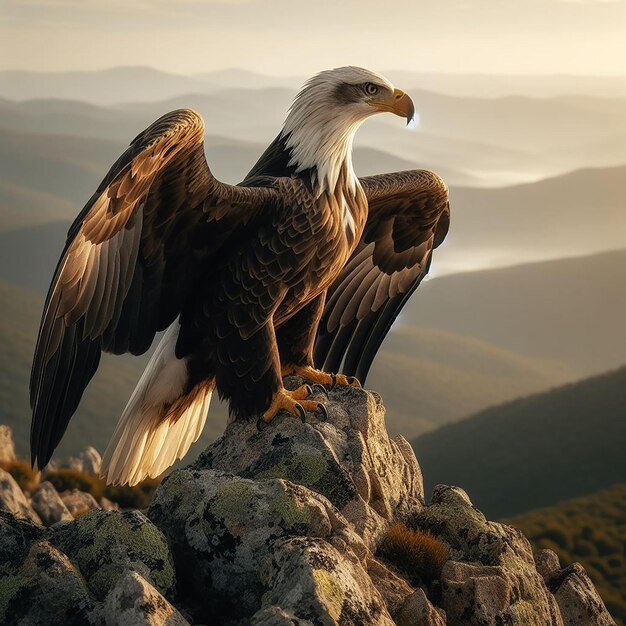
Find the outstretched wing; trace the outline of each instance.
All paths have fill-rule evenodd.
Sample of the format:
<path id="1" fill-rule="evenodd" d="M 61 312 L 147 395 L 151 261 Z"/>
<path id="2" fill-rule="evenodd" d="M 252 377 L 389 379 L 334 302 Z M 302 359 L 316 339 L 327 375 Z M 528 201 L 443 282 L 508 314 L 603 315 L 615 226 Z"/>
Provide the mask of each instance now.
<path id="1" fill-rule="evenodd" d="M 361 240 L 340 274 L 328 291 L 324 313 L 319 325 L 314 354 L 316 365 L 329 371 L 341 371 L 364 382 L 376 353 L 398 314 L 429 269 L 433 250 L 444 240 L 449 224 L 448 188 L 440 176 L 425 170 L 415 170 L 362 178 L 361 183 L 369 202 L 369 215 Z"/>
<path id="2" fill-rule="evenodd" d="M 219 240 L 220 228 L 214 226 L 221 220 L 234 225 L 237 217 L 253 212 L 271 193 L 271 189 L 230 186 L 217 181 L 212 175 L 206 162 L 203 145 L 204 124 L 202 118 L 192 110 L 177 110 L 163 116 L 137 137 L 113 166 L 71 227 L 47 296 L 38 338 L 30 381 L 30 398 L 33 415 L 31 430 L 31 458 L 40 468 L 47 464 L 98 365 L 101 351 L 140 354 L 148 349 L 156 333 L 171 324 L 179 313 L 199 259 L 209 253 L 204 237 L 198 236 L 199 224 L 212 222 L 211 235 Z"/>

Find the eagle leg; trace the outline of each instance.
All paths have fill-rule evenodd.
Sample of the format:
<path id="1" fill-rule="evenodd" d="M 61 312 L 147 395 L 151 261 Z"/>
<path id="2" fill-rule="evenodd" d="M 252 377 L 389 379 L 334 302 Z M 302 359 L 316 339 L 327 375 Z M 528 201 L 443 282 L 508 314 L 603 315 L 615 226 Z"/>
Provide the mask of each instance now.
<path id="1" fill-rule="evenodd" d="M 339 386 L 346 386 L 361 387 L 360 383 L 354 376 L 346 376 L 342 374 L 337 374 L 329 373 L 319 370 L 307 365 L 298 366 L 294 365 L 286 365 L 282 367 L 281 374 L 283 377 L 291 375 L 299 376 L 313 383 L 321 385 L 328 385 L 332 388 Z"/>
<path id="2" fill-rule="evenodd" d="M 313 393 L 311 388 L 307 383 L 292 391 L 284 389 L 280 389 L 273 395 L 271 403 L 268 409 L 262 414 L 257 423 L 257 427 L 261 430 L 263 426 L 271 422 L 278 413 L 283 410 L 301 419 L 305 423 L 305 411 L 319 412 L 322 420 L 326 421 L 328 414 L 325 406 L 319 402 L 306 399 Z"/>

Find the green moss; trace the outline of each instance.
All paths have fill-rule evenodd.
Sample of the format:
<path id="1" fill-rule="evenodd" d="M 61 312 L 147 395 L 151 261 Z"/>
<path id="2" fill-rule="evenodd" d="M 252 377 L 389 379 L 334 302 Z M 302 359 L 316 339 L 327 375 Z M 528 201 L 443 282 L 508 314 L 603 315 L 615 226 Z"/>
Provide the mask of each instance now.
<path id="1" fill-rule="evenodd" d="M 168 547 L 165 539 L 161 532 L 138 512 L 114 512 L 94 511 L 82 516 L 72 523 L 63 528 L 60 541 L 62 548 L 76 561 L 90 588 L 97 597 L 102 599 L 115 583 L 120 574 L 131 562 L 142 562 L 151 573 L 152 581 L 157 588 L 164 593 L 168 593 L 174 586 L 174 572 Z"/>
<path id="2" fill-rule="evenodd" d="M 247 520 L 249 513 L 249 508 L 254 498 L 254 491 L 252 485 L 247 481 L 227 483 L 218 493 L 213 508 L 214 513 L 225 519 L 232 520 L 243 524 Z"/>
<path id="3" fill-rule="evenodd" d="M 310 511 L 306 507 L 302 506 L 292 497 L 286 494 L 282 494 L 274 499 L 273 504 L 274 509 L 281 517 L 285 524 L 289 527 L 303 526 L 308 528 L 311 521 Z"/>
<path id="4" fill-rule="evenodd" d="M 0 623 L 8 623 L 6 612 L 12 599 L 23 589 L 27 588 L 31 583 L 31 579 L 22 575 L 8 575 L 0 579 Z"/>
<path id="5" fill-rule="evenodd" d="M 331 573 L 323 569 L 313 569 L 313 577 L 316 584 L 321 592 L 321 596 L 325 599 L 327 603 L 326 607 L 334 620 L 338 621 L 341 615 L 344 599 L 344 594 L 343 590 Z"/>
<path id="6" fill-rule="evenodd" d="M 326 458 L 319 454 L 315 455 L 296 455 L 280 463 L 262 471 L 257 474 L 257 478 L 282 478 L 304 486 L 311 487 L 323 478 L 328 469 L 328 462 Z"/>

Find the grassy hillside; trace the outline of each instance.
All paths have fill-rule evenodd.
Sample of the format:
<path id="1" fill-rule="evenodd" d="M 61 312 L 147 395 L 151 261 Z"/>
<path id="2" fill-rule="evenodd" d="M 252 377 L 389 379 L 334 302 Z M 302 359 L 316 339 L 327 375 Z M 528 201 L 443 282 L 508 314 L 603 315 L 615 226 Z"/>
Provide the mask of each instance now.
<path id="1" fill-rule="evenodd" d="M 412 443 L 423 471 L 427 493 L 438 483 L 459 485 L 468 490 L 476 506 L 492 517 L 504 517 L 555 503 L 563 499 L 589 494 L 618 482 L 626 482 L 626 456 L 623 451 L 626 438 L 626 367 L 615 371 L 550 391 L 487 409 L 471 417 L 419 437 Z"/>
<path id="2" fill-rule="evenodd" d="M 486 407 L 552 387 L 572 379 L 571 374 L 557 364 L 521 356 L 488 343 L 450 333 L 429 329 L 398 326 L 389 334 L 373 366 L 366 385 L 382 394 L 387 411 L 387 424 L 392 434 L 399 433 L 410 438 L 419 433 L 430 431 Z"/>
<path id="3" fill-rule="evenodd" d="M 416 296 L 410 300 L 401 317 L 401 323 L 421 327 L 429 327 L 469 336 L 498 345 L 504 349 L 537 358 L 561 362 L 582 377 L 626 364 L 626 334 L 623 328 L 626 311 L 626 250 L 584 257 L 556 260 L 497 269 L 457 274 L 429 280 L 421 285 Z M 450 248 L 458 241 L 461 224 L 451 236 Z"/>
<path id="4" fill-rule="evenodd" d="M 626 546 L 624 542 L 626 535 L 626 484 L 620 484 L 591 495 L 562 502 L 554 506 L 531 511 L 505 521 L 521 529 L 531 541 L 535 549 L 548 548 L 557 553 L 563 566 L 579 561 L 589 574 L 611 614 L 621 626 L 626 625 Z"/>
<path id="5" fill-rule="evenodd" d="M 496 402 L 555 385 L 567 376 L 562 370 L 536 360 L 520 358 L 484 343 L 465 339 L 448 333 L 421 331 L 401 331 L 390 336 L 389 344 L 377 359 L 369 386 L 382 394 L 388 408 L 388 424 L 391 430 L 412 437 L 464 415 L 468 408 L 480 409 Z M 13 426 L 19 451 L 26 455 L 29 426 L 28 379 L 43 297 L 0 281 L 0 306 L 4 312 L 0 324 L 0 422 Z M 115 423 L 145 364 L 147 358 L 115 357 L 105 355 L 100 370 L 90 386 L 62 444 L 62 453 L 76 452 L 88 444 L 104 449 Z M 209 423 L 199 445 L 204 445 L 222 430 L 225 420 L 225 409 L 215 402 L 211 410 Z M 472 364 L 473 372 L 466 371 L 469 360 Z"/>

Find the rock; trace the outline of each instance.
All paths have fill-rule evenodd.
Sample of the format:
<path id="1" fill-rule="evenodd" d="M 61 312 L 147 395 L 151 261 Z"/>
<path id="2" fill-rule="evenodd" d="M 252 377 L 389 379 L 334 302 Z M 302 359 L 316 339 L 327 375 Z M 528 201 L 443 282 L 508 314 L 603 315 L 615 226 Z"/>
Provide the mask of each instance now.
<path id="1" fill-rule="evenodd" d="M 414 590 L 408 582 L 376 558 L 372 557 L 367 559 L 367 568 L 368 574 L 374 585 L 383 598 L 390 614 L 394 620 L 407 598 L 413 594 Z"/>
<path id="2" fill-rule="evenodd" d="M 99 452 L 93 446 L 87 446 L 77 457 L 70 457 L 61 463 L 59 467 L 67 467 L 78 471 L 99 474 L 102 460 Z"/>
<path id="3" fill-rule="evenodd" d="M 418 463 L 408 442 L 403 437 L 389 438 L 384 421 L 385 410 L 379 395 L 362 389 L 350 387 L 330 391 L 326 404 L 329 416 L 326 422 L 310 417 L 305 425 L 289 416 L 275 418 L 270 427 L 259 433 L 254 422 L 239 421 L 229 424 L 223 436 L 206 449 L 193 466 L 198 470 L 220 470 L 251 479 L 281 478 L 304 486 L 328 498 L 353 526 L 369 548 L 373 547 L 392 519 L 420 509 L 423 505 L 423 482 Z M 292 377 L 285 380 L 287 386 L 293 388 L 303 383 L 302 379 Z"/>
<path id="4" fill-rule="evenodd" d="M 77 517 L 87 512 L 99 509 L 100 506 L 94 497 L 91 494 L 75 489 L 63 491 L 60 495 L 61 500 L 73 517 Z"/>
<path id="5" fill-rule="evenodd" d="M 555 597 L 563 619 L 564 626 L 615 626 L 615 622 L 610 615 L 581 564 L 576 563 L 553 574 L 548 583 Z"/>
<path id="6" fill-rule="evenodd" d="M 54 487 L 50 482 L 46 481 L 41 483 L 31 498 L 31 505 L 46 526 L 49 526 L 60 521 L 73 520 L 74 518 L 66 506 Z"/>
<path id="7" fill-rule="evenodd" d="M 534 558 L 537 570 L 547 584 L 554 575 L 560 572 L 561 568 L 558 556 L 551 550 L 546 549 L 541 549 L 534 554 Z"/>
<path id="8" fill-rule="evenodd" d="M 267 589 L 267 577 L 263 568 L 272 562 L 275 541 L 288 536 L 302 536 L 341 540 L 348 551 L 364 554 L 366 549 L 359 537 L 350 529 L 348 523 L 326 498 L 303 487 L 280 479 L 256 481 L 213 470 L 182 469 L 173 473 L 165 479 L 157 491 L 147 514 L 167 535 L 180 571 L 188 571 L 191 579 L 183 585 L 199 593 L 211 588 L 210 597 L 204 599 L 220 616 L 231 611 L 243 615 L 250 615 L 259 609 L 260 598 Z"/>
<path id="9" fill-rule="evenodd" d="M 405 601 L 396 613 L 394 619 L 397 626 L 446 626 L 447 622 L 445 613 L 442 609 L 438 609 L 433 606 L 422 589 L 416 589 Z"/>
<path id="10" fill-rule="evenodd" d="M 41 520 L 37 514 L 31 507 L 26 497 L 13 477 L 7 472 L 0 468 L 0 509 L 14 514 L 16 517 L 26 519 L 41 525 Z"/>
<path id="11" fill-rule="evenodd" d="M 262 615 L 268 605 L 286 611 L 297 619 L 317 624 L 355 624 L 389 626 L 394 624 L 380 595 L 373 585 L 364 568 L 357 558 L 348 556 L 347 552 L 340 552 L 328 542 L 320 538 L 302 537 L 293 537 L 280 540 L 275 544 L 271 564 L 266 574 L 269 590 L 263 597 Z"/>
<path id="12" fill-rule="evenodd" d="M 489 521 L 474 507 L 466 493 L 462 489 L 438 485 L 434 490 L 430 505 L 412 517 L 411 525 L 431 532 L 449 545 L 452 559 L 445 564 L 441 576 L 441 606 L 445 611 L 449 625 L 487 626 L 539 624 L 547 626 L 562 626 L 562 621 L 554 602 L 542 578 L 537 571 L 529 542 L 517 529 Z"/>
<path id="13" fill-rule="evenodd" d="M 12 429 L 6 425 L 0 425 L 0 463 L 9 463 L 16 460 L 15 448 L 12 433 Z"/>
<path id="14" fill-rule="evenodd" d="M 0 582 L 3 593 L 0 612 L 0 623 L 41 624 L 102 624 L 102 609 L 89 592 L 81 575 L 69 558 L 58 549 L 47 541 L 39 541 L 33 545 L 19 569 L 11 576 L 4 577 Z"/>
<path id="15" fill-rule="evenodd" d="M 162 533 L 139 511 L 108 511 L 96 510 L 80 516 L 73 522 L 59 526 L 55 531 L 53 540 L 76 564 L 94 596 L 102 601 L 115 585 L 122 574 L 130 570 L 138 573 L 165 596 L 174 591 L 175 577 L 168 545 Z"/>
<path id="16" fill-rule="evenodd" d="M 384 411 L 378 395 L 354 387 L 331 390 L 326 423 L 309 414 L 306 423 L 282 415 L 260 433 L 253 421 L 229 423 L 223 436 L 208 448 L 193 465 L 173 472 L 160 485 L 146 516 L 137 511 L 91 510 L 70 521 L 58 521 L 47 528 L 17 517 L 16 508 L 23 514 L 24 495 L 9 482 L 4 497 L 12 513 L 0 510 L 0 622 L 30 624 L 171 624 L 202 623 L 229 626 L 569 626 L 607 626 L 614 623 L 581 566 L 561 568 L 555 553 L 543 550 L 533 556 L 530 544 L 518 529 L 487 520 L 461 488 L 438 485 L 428 506 L 423 503 L 421 472 L 412 451 L 403 438 L 389 439 L 384 424 Z M 402 575 L 402 564 L 383 560 L 396 558 L 394 551 L 375 552 L 389 527 L 397 522 L 432 533 L 450 555 L 442 570 L 434 550 L 421 534 L 408 534 L 425 567 L 429 558 L 438 561 L 432 576 Z M 60 497 L 79 503 L 69 512 L 98 507 L 92 497 L 75 491 Z M 45 482 L 32 499 L 49 504 L 49 489 Z M 41 509 L 45 521 L 51 520 L 47 507 Z"/>
<path id="17" fill-rule="evenodd" d="M 25 520 L 16 518 L 14 514 L 0 509 L 0 576 L 12 576 L 21 565 L 32 545 L 48 536 L 48 529 Z M 0 589 L 2 589 L 2 583 L 0 583 Z"/>
<path id="18" fill-rule="evenodd" d="M 164 536 L 139 511 L 119 512 L 93 511 L 75 520 L 46 528 L 16 518 L 8 512 L 0 512 L 0 623 L 39 624 L 47 626 L 74 624 L 104 624 L 106 599 L 108 616 L 117 614 L 114 624 L 187 624 L 181 615 L 165 600 L 164 594 L 173 594 L 175 579 L 171 557 Z"/>
<path id="19" fill-rule="evenodd" d="M 129 571 L 120 578 L 105 600 L 105 611 L 104 615 L 107 626 L 188 626 L 189 622 L 155 588 L 136 572 Z"/>
<path id="20" fill-rule="evenodd" d="M 120 508 L 118 503 L 113 502 L 104 496 L 100 498 L 99 504 L 102 509 L 105 510 L 109 511 L 114 510 L 119 510 Z"/>
<path id="21" fill-rule="evenodd" d="M 78 458 L 81 462 L 82 466 L 82 471 L 94 474 L 99 474 L 101 466 L 102 460 L 100 453 L 92 446 L 89 446 L 80 453 Z"/>

